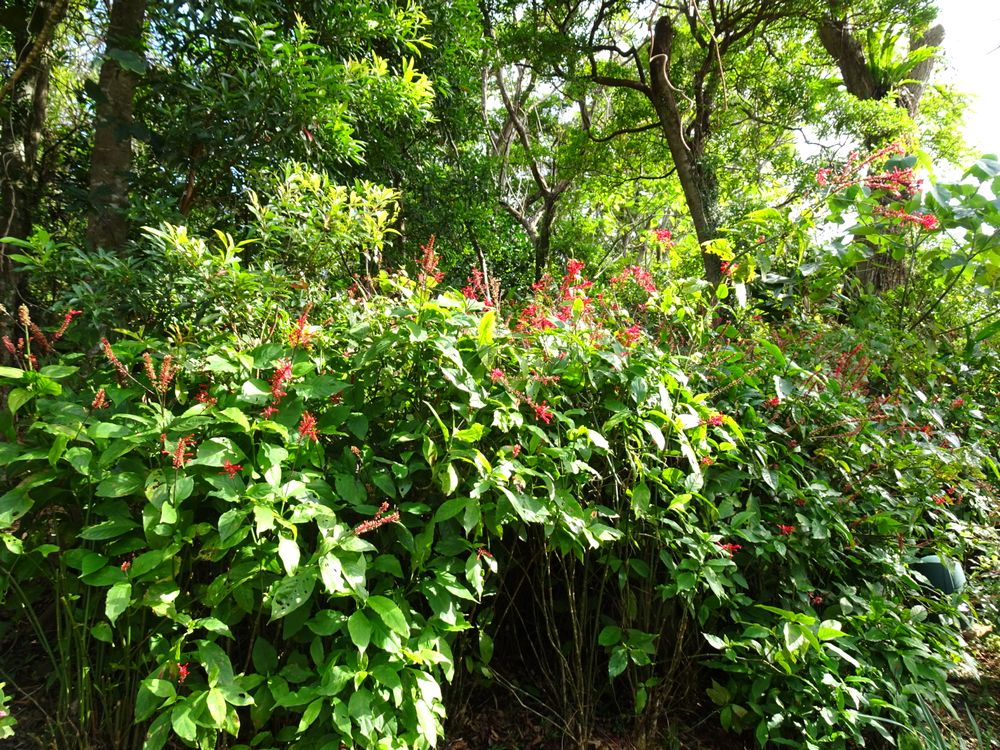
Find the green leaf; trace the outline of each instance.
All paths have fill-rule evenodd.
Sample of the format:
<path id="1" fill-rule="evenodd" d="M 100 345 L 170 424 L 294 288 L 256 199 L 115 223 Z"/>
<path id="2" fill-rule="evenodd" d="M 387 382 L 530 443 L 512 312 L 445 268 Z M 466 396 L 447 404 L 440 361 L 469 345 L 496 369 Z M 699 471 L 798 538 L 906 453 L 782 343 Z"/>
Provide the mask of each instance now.
<path id="1" fill-rule="evenodd" d="M 409 626 L 401 609 L 391 600 L 382 596 L 370 596 L 367 603 L 379 616 L 385 625 L 398 634 L 404 637 L 409 637 Z"/>
<path id="2" fill-rule="evenodd" d="M 75 373 L 81 368 L 77 366 L 57 365 L 53 364 L 44 367 L 39 370 L 40 374 L 53 379 L 59 379 L 67 377 Z"/>
<path id="3" fill-rule="evenodd" d="M 176 691 L 172 682 L 168 680 L 155 678 L 151 678 L 144 681 L 143 683 L 152 694 L 161 698 L 168 699 L 176 697 Z"/>
<path id="4" fill-rule="evenodd" d="M 69 440 L 68 436 L 60 434 L 55 437 L 48 453 L 47 458 L 50 466 L 55 467 L 59 460 L 65 452 Z"/>
<path id="5" fill-rule="evenodd" d="M 828 641 L 836 638 L 843 637 L 847 635 L 841 628 L 841 623 L 835 620 L 825 620 L 819 625 L 816 636 L 820 641 Z"/>
<path id="6" fill-rule="evenodd" d="M 246 511 L 238 509 L 233 509 L 223 513 L 220 517 L 218 526 L 219 530 L 220 540 L 223 542 L 235 533 L 242 525 L 246 515 Z"/>
<path id="7" fill-rule="evenodd" d="M 24 389 L 19 388 L 15 388 L 8 393 L 7 400 L 8 407 L 12 415 L 16 414 L 19 409 L 33 398 L 34 394 Z"/>
<path id="8" fill-rule="evenodd" d="M 132 588 L 131 583 L 127 582 L 121 582 L 113 585 L 108 591 L 106 596 L 105 613 L 109 621 L 113 624 L 118 618 L 128 607 L 130 603 Z"/>
<path id="9" fill-rule="evenodd" d="M 139 528 L 139 523 L 131 519 L 119 517 L 116 517 L 89 527 L 80 532 L 80 538 L 91 541 L 95 541 L 111 539 L 119 536 L 135 528 Z"/>
<path id="10" fill-rule="evenodd" d="M 441 504 L 434 515 L 434 521 L 439 522 L 447 520 L 461 513 L 469 503 L 474 503 L 475 501 L 467 497 L 457 497 L 448 500 Z"/>
<path id="11" fill-rule="evenodd" d="M 311 568 L 305 568 L 298 571 L 294 576 L 290 576 L 280 580 L 273 586 L 270 598 L 271 606 L 271 621 L 277 620 L 286 616 L 305 604 L 311 596 L 316 583 L 316 570 Z"/>
<path id="12" fill-rule="evenodd" d="M 105 51 L 105 56 L 117 62 L 120 67 L 124 69 L 140 75 L 144 75 L 147 68 L 146 63 L 143 57 L 134 51 L 118 48 L 112 48 Z"/>
<path id="13" fill-rule="evenodd" d="M 25 372 L 19 369 L 5 366 L 0 366 L 0 378 L 12 379 L 16 380 L 24 378 Z"/>
<path id="14" fill-rule="evenodd" d="M 717 650 L 723 651 L 727 649 L 727 645 L 723 639 L 712 634 L 706 633 L 701 634 L 710 645 Z"/>
<path id="15" fill-rule="evenodd" d="M 610 678 L 615 678 L 624 672 L 627 665 L 627 655 L 623 647 L 615 647 L 609 660 L 608 670 Z"/>
<path id="16" fill-rule="evenodd" d="M 486 427 L 480 423 L 476 423 L 465 429 L 457 431 L 452 436 L 454 440 L 470 443 L 476 443 L 483 435 Z"/>
<path id="17" fill-rule="evenodd" d="M 227 710 L 227 706 L 224 694 L 219 688 L 213 687 L 208 692 L 206 699 L 207 708 L 216 728 L 221 728 L 225 722 Z"/>
<path id="18" fill-rule="evenodd" d="M 90 631 L 92 636 L 97 640 L 106 643 L 113 643 L 114 639 L 111 627 L 107 622 L 102 621 L 93 626 Z"/>
<path id="19" fill-rule="evenodd" d="M 622 641 L 622 631 L 620 627 L 608 625 L 602 629 L 598 637 L 598 641 L 599 645 L 606 647 L 614 645 Z"/>
<path id="20" fill-rule="evenodd" d="M 161 750 L 165 745 L 170 733 L 171 723 L 172 718 L 170 713 L 163 713 L 156 718 L 150 726 L 145 737 L 142 750 Z"/>
<path id="21" fill-rule="evenodd" d="M 250 433 L 250 424 L 244 413 L 238 407 L 229 407 L 219 412 L 220 417 L 241 427 L 246 433 Z"/>
<path id="22" fill-rule="evenodd" d="M 311 702 L 303 713 L 297 729 L 298 734 L 305 732 L 315 721 L 326 702 L 325 698 L 320 698 Z"/>
<path id="23" fill-rule="evenodd" d="M 496 324 L 496 315 L 495 311 L 491 309 L 486 311 L 483 315 L 478 326 L 477 335 L 477 343 L 480 348 L 488 347 L 493 343 Z"/>
<path id="24" fill-rule="evenodd" d="M 348 630 L 353 643 L 362 651 L 366 649 L 370 641 L 372 626 L 368 619 L 361 610 L 357 610 L 348 618 Z"/>
<path id="25" fill-rule="evenodd" d="M 192 716 L 193 708 L 192 703 L 187 700 L 176 705 L 171 713 L 171 723 L 175 733 L 182 739 L 190 743 L 194 743 L 197 737 L 197 728 Z"/>
<path id="26" fill-rule="evenodd" d="M 441 488 L 445 495 L 450 495 L 457 489 L 459 482 L 459 477 L 453 463 L 448 463 L 444 469 L 438 472 L 438 481 Z"/>
<path id="27" fill-rule="evenodd" d="M 145 479 L 142 475 L 132 472 L 123 472 L 114 474 L 101 482 L 96 489 L 96 496 L 114 498 L 138 494 L 142 491 L 145 485 Z"/>
<path id="28" fill-rule="evenodd" d="M 287 574 L 293 577 L 297 569 L 300 558 L 300 548 L 295 540 L 284 536 L 279 536 L 278 543 L 278 555 L 282 562 Z"/>

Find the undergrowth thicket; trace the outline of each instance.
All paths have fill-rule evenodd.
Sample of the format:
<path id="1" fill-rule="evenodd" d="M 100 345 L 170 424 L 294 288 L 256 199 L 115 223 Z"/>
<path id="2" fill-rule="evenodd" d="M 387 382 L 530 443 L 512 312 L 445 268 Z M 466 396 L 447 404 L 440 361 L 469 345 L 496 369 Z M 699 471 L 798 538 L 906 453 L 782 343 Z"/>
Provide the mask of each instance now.
<path id="1" fill-rule="evenodd" d="M 996 559 L 997 416 L 996 324 L 950 325 L 956 310 L 931 311 L 938 322 L 933 349 L 925 329 L 893 325 L 900 304 L 919 315 L 934 301 L 911 287 L 885 300 L 840 298 L 832 283 L 855 261 L 831 252 L 821 264 L 769 269 L 763 278 L 736 234 L 717 247 L 728 275 L 719 289 L 684 276 L 676 259 L 651 272 L 635 265 L 592 279 L 582 262 L 536 284 L 529 304 L 516 306 L 472 275 L 461 292 L 443 284 L 432 241 L 411 271 L 384 272 L 337 292 L 287 279 L 268 256 L 261 266 L 240 260 L 243 246 L 220 234 L 220 250 L 171 226 L 152 234 L 150 255 L 172 258 L 175 288 L 190 291 L 167 330 L 101 327 L 107 313 L 69 311 L 55 335 L 23 308 L 21 342 L 10 342 L 19 367 L 0 368 L 7 408 L 0 419 L 0 642 L 33 645 L 44 657 L 50 701 L 41 702 L 59 747 L 428 748 L 440 741 L 449 716 L 485 685 L 511 691 L 579 745 L 609 723 L 644 747 L 664 747 L 690 702 L 707 692 L 725 729 L 755 738 L 760 745 L 841 748 L 927 736 L 932 709 L 949 706 L 948 671 L 964 658 L 961 630 L 971 616 L 996 617 L 982 588 Z M 937 229 L 909 204 L 890 215 L 871 197 L 882 185 L 837 186 L 837 217 L 849 211 L 861 217 L 851 230 L 933 267 L 947 254 L 925 234 Z M 964 562 L 972 587 L 948 596 L 930 587 L 911 564 L 931 553 Z M 948 207 L 959 191 L 937 193 L 936 220 L 958 232 L 979 209 L 976 238 L 991 219 L 982 206 Z M 31 674 L 8 659 L 0 665 L 0 706 Z M 43 270 L 51 239 L 38 236 L 21 260 Z M 749 220 L 754 235 L 780 216 Z"/>

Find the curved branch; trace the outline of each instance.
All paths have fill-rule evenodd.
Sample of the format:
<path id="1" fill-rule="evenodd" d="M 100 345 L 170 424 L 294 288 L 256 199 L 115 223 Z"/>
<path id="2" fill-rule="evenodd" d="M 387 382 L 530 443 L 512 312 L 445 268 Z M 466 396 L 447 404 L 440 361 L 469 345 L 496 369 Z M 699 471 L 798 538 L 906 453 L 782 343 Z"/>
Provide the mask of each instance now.
<path id="1" fill-rule="evenodd" d="M 584 128 L 589 140 L 600 143 L 607 142 L 617 137 L 625 134 L 638 133 L 660 128 L 661 126 L 659 122 L 652 122 L 641 126 L 630 128 L 623 128 L 615 131 L 605 136 L 596 136 L 591 129 L 589 123 L 586 123 Z"/>
<path id="2" fill-rule="evenodd" d="M 17 82 L 40 57 L 51 38 L 59 22 L 67 9 L 69 0 L 61 0 L 52 9 L 42 28 L 39 32 L 29 53 L 16 68 L 0 90 L 0 100 L 4 99 L 14 88 Z"/>

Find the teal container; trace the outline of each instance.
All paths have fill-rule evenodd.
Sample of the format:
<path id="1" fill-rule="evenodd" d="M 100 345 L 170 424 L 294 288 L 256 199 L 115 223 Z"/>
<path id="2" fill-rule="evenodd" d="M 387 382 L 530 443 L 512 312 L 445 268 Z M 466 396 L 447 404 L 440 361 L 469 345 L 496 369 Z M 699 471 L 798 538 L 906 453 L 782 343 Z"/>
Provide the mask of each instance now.
<path id="1" fill-rule="evenodd" d="M 910 565 L 911 569 L 922 574 L 931 584 L 934 588 L 946 594 L 951 594 L 962 590 L 966 581 L 964 570 L 958 561 L 947 558 L 943 559 L 936 555 L 931 555 L 919 559 Z"/>

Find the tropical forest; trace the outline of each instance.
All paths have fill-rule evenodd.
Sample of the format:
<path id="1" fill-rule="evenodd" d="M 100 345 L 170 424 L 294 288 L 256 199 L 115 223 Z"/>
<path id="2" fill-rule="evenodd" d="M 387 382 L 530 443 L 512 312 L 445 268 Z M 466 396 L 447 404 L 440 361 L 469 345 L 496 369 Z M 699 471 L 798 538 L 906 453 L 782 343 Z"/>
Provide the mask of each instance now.
<path id="1" fill-rule="evenodd" d="M 986 126 L 996 146 L 967 137 L 977 101 L 951 60 L 969 49 L 948 12 L 987 32 L 978 72 L 995 99 L 1000 72 L 1000 9 L 980 0 L 0 0 L 0 747 L 25 750 L 998 750 L 1000 745 L 1000 112 Z"/>

